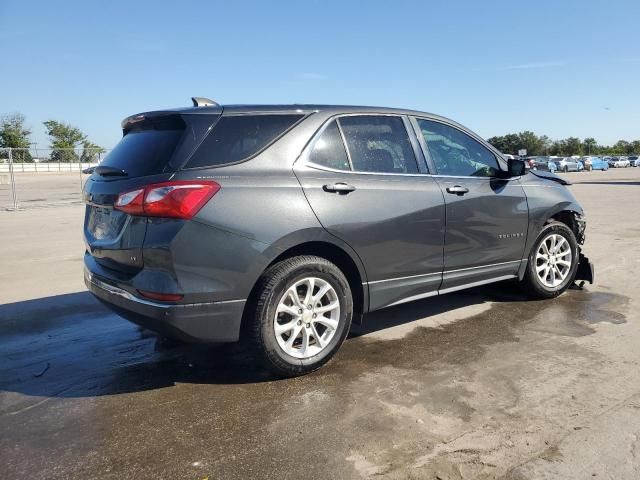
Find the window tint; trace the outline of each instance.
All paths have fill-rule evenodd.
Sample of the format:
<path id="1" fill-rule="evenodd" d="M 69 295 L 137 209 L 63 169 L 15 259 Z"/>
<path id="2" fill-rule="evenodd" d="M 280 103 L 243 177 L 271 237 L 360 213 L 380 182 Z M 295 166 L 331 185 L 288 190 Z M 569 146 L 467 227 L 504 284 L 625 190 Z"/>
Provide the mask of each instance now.
<path id="1" fill-rule="evenodd" d="M 319 165 L 335 169 L 344 170 L 350 170 L 349 162 L 341 135 L 335 121 L 332 121 L 330 125 L 325 129 L 315 142 L 312 150 L 309 156 L 309 161 Z"/>
<path id="2" fill-rule="evenodd" d="M 158 174 L 162 172 L 173 154 L 184 132 L 184 123 L 177 119 L 163 119 L 162 121 L 148 122 L 127 132 L 116 146 L 105 158 L 101 163 L 102 166 L 113 167 L 119 170 L 124 170 L 129 178 Z"/>
<path id="3" fill-rule="evenodd" d="M 428 147 L 431 156 L 435 164 L 438 174 L 445 175 L 490 177 L 497 176 L 500 169 L 495 155 L 485 147 L 471 137 L 457 129 L 440 123 L 422 119 L 417 119 L 420 128 Z"/>
<path id="4" fill-rule="evenodd" d="M 188 161 L 184 168 L 190 168 L 208 166 L 217 166 L 241 161 L 255 154 L 267 146 L 303 116 L 301 115 L 272 115 L 265 115 L 223 116 L 210 132 L 197 150 Z"/>
<path id="5" fill-rule="evenodd" d="M 340 126 L 343 130 L 354 171 L 388 173 L 418 173 L 417 162 L 404 123 L 400 117 L 386 116 L 346 116 L 339 119 Z"/>

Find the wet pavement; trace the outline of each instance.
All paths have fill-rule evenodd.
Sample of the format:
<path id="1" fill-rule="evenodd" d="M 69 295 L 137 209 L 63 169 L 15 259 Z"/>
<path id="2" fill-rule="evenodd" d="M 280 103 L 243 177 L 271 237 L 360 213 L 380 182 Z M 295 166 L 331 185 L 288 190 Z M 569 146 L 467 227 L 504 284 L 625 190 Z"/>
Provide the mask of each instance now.
<path id="1" fill-rule="evenodd" d="M 203 346 L 168 342 L 113 315 L 84 291 L 38 297 L 37 293 L 0 305 L 0 478 L 222 478 L 514 478 L 640 478 L 640 353 L 640 338 L 633 272 L 640 267 L 639 222 L 624 222 L 634 209 L 621 204 L 610 214 L 621 192 L 639 197 L 636 185 L 628 185 L 617 182 L 572 187 L 589 212 L 589 254 L 598 266 L 598 283 L 583 290 L 573 289 L 554 301 L 528 301 L 512 284 L 502 283 L 383 310 L 367 316 L 362 327 L 356 327 L 333 362 L 309 376 L 285 380 L 273 378 L 255 363 L 250 352 L 237 345 Z M 77 261 L 69 259 L 67 268 L 76 268 Z"/>

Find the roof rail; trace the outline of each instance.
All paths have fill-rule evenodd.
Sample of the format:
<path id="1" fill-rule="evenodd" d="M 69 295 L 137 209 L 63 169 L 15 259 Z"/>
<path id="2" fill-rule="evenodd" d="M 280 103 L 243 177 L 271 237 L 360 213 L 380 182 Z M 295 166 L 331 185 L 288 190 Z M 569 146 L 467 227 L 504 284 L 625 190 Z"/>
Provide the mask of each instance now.
<path id="1" fill-rule="evenodd" d="M 192 97 L 193 106 L 195 107 L 208 106 L 218 106 L 220 105 L 216 102 L 205 97 Z"/>

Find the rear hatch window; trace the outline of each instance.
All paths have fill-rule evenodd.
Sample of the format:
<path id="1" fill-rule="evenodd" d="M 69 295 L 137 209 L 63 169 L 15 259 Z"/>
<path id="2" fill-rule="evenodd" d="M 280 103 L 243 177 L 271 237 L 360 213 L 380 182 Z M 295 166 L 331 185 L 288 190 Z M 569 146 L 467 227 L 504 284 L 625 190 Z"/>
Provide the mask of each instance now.
<path id="1" fill-rule="evenodd" d="M 183 168 L 211 167 L 237 163 L 247 159 L 265 149 L 304 116 L 299 114 L 262 114 L 256 115 L 222 116 Z"/>
<path id="2" fill-rule="evenodd" d="M 154 120 L 146 120 L 126 131 L 122 139 L 117 145 L 105 158 L 96 171 L 100 176 L 123 176 L 130 178 L 159 174 L 165 172 L 185 130 L 185 123 L 179 116 L 172 116 Z"/>

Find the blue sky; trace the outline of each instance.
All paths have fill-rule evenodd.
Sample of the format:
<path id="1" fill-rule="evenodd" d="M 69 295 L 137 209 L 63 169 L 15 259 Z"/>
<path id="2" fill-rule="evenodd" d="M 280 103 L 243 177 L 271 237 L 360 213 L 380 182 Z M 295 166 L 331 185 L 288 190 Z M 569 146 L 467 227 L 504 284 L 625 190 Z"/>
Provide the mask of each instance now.
<path id="1" fill-rule="evenodd" d="M 40 123 L 52 117 L 80 127 L 94 142 L 110 148 L 120 139 L 119 121 L 130 113 L 189 104 L 190 96 L 206 96 L 223 103 L 341 103 L 407 107 L 441 114 L 459 121 L 485 137 L 527 129 L 556 138 L 593 136 L 603 144 L 640 138 L 640 2 L 636 0 L 582 1 L 373 1 L 172 1 L 55 1 L 3 0 L 0 4 L 0 38 L 2 66 L 0 77 L 0 114 L 18 111 L 26 115 L 39 147 L 49 144 Z"/>

